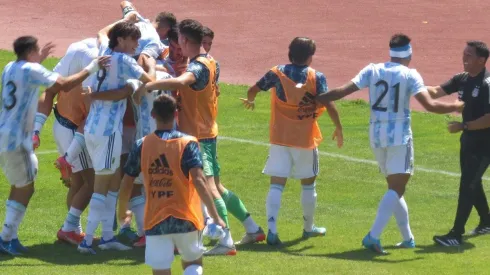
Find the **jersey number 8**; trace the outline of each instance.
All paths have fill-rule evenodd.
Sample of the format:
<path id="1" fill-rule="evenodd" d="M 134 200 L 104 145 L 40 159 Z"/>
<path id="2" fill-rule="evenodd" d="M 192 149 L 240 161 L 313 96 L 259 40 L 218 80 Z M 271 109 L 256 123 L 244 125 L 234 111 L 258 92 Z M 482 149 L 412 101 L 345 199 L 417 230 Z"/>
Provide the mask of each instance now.
<path id="1" fill-rule="evenodd" d="M 389 90 L 390 87 L 389 87 L 387 82 L 383 80 L 379 80 L 375 85 L 377 89 L 379 86 L 383 86 L 383 90 L 381 94 L 372 107 L 372 111 L 373 110 L 381 112 L 387 112 L 389 108 L 385 107 L 381 107 L 379 106 L 382 101 L 387 94 Z M 400 83 L 398 83 L 391 87 L 395 90 L 394 93 L 395 93 L 394 98 L 394 103 L 393 112 L 397 113 L 399 108 L 399 95 Z"/>

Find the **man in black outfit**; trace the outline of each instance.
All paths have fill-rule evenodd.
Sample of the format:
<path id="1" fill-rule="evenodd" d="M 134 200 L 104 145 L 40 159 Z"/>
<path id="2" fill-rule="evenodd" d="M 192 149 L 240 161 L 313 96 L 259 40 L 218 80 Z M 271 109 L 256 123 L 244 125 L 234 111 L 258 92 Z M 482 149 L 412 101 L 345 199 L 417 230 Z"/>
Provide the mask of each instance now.
<path id="1" fill-rule="evenodd" d="M 457 211 L 454 226 L 448 234 L 440 236 L 434 236 L 433 240 L 437 243 L 444 246 L 459 246 L 462 242 L 462 236 L 465 232 L 465 226 L 474 205 L 480 217 L 480 224 L 469 234 L 476 235 L 490 233 L 490 221 L 489 208 L 482 184 L 482 177 L 490 163 L 490 73 L 486 70 L 485 65 L 489 55 L 489 50 L 486 44 L 480 41 L 469 41 L 463 53 L 464 72 L 456 75 L 440 86 L 434 87 L 427 87 L 433 99 L 446 95 L 458 92 L 459 98 L 465 104 L 462 114 L 463 122 L 449 122 L 448 129 L 450 133 L 457 133 L 462 131 L 461 138 L 460 158 L 461 176 Z"/>

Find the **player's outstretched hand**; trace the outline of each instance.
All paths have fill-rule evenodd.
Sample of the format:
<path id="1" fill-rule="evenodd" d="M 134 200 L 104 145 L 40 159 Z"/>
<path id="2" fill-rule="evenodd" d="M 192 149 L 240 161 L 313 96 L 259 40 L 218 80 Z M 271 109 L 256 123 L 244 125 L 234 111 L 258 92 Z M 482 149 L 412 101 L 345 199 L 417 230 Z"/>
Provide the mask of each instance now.
<path id="1" fill-rule="evenodd" d="M 97 60 L 99 68 L 108 68 L 110 67 L 110 63 L 111 57 L 110 55 L 105 55 L 107 56 L 101 56 L 97 58 Z"/>
<path id="2" fill-rule="evenodd" d="M 45 44 L 42 49 L 41 52 L 41 61 L 39 62 L 43 62 L 48 56 L 52 54 L 55 47 L 55 46 L 52 42 L 48 42 L 50 43 Z"/>
<path id="3" fill-rule="evenodd" d="M 455 121 L 451 121 L 449 122 L 448 123 L 448 131 L 451 133 L 457 133 L 463 130 L 463 124 L 460 122 Z"/>
<path id="4" fill-rule="evenodd" d="M 240 98 L 240 99 L 247 110 L 248 109 L 254 110 L 255 106 L 255 105 L 254 101 L 249 101 L 249 100 L 244 98 Z"/>
<path id="5" fill-rule="evenodd" d="M 343 133 L 341 128 L 336 128 L 333 133 L 332 138 L 332 140 L 336 140 L 337 142 L 337 147 L 340 148 L 343 146 Z"/>

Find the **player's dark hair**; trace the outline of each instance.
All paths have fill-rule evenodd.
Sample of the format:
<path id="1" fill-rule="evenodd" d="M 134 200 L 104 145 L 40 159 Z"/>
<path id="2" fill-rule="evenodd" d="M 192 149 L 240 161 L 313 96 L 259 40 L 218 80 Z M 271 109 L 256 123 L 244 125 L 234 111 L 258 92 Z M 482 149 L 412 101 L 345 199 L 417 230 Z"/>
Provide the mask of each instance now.
<path id="1" fill-rule="evenodd" d="M 178 43 L 178 30 L 176 26 L 174 26 L 168 31 L 167 36 L 169 41 L 174 41 L 172 42 Z"/>
<path id="2" fill-rule="evenodd" d="M 389 47 L 391 48 L 395 48 L 407 46 L 411 42 L 411 38 L 406 35 L 402 33 L 397 33 L 392 36 L 389 43 Z"/>
<path id="3" fill-rule="evenodd" d="M 297 37 L 292 40 L 289 46 L 289 54 L 288 52 L 289 61 L 294 64 L 301 65 L 305 64 L 310 57 L 314 55 L 316 50 L 316 46 L 315 41 L 309 38 L 305 37 Z"/>
<path id="4" fill-rule="evenodd" d="M 177 20 L 174 14 L 170 12 L 164 11 L 165 12 L 160 12 L 156 17 L 155 21 L 160 27 L 163 23 L 163 25 L 167 25 L 169 28 L 173 28 L 177 23 Z"/>
<path id="5" fill-rule="evenodd" d="M 17 57 L 20 58 L 25 58 L 27 54 L 38 49 L 38 40 L 36 37 L 32 36 L 21 36 L 16 39 L 13 44 L 14 51 Z"/>
<path id="6" fill-rule="evenodd" d="M 162 94 L 155 99 L 153 103 L 153 107 L 152 112 L 156 119 L 160 121 L 165 123 L 169 123 L 173 121 L 174 119 L 175 112 L 177 108 L 177 104 L 175 99 L 171 96 L 166 94 Z"/>
<path id="7" fill-rule="evenodd" d="M 470 40 L 472 41 L 467 41 L 467 46 L 473 47 L 475 50 L 478 57 L 483 57 L 485 58 L 485 62 L 488 58 L 490 53 L 488 48 L 485 42 L 474 40 Z"/>
<path id="8" fill-rule="evenodd" d="M 191 19 L 186 19 L 182 21 L 178 24 L 179 34 L 184 36 L 193 43 L 199 45 L 202 43 L 203 35 L 203 25 L 198 21 Z"/>
<path id="9" fill-rule="evenodd" d="M 203 36 L 211 37 L 211 39 L 214 39 L 214 33 L 209 27 L 205 26 L 203 28 Z"/>
<path id="10" fill-rule="evenodd" d="M 138 27 L 133 23 L 123 21 L 114 25 L 112 29 L 108 32 L 109 42 L 109 48 L 113 50 L 114 48 L 118 46 L 118 38 L 120 37 L 126 39 L 124 38 L 130 37 L 137 40 L 141 38 L 141 33 Z"/>

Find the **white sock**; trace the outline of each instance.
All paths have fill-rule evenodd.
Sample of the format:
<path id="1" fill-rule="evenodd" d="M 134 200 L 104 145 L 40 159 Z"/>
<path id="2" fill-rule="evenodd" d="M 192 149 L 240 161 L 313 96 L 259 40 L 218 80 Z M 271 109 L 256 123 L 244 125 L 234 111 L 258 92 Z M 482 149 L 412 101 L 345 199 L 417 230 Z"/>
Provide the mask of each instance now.
<path id="1" fill-rule="evenodd" d="M 40 133 L 42 129 L 42 128 L 45 123 L 47 119 L 47 116 L 44 114 L 37 112 L 39 113 L 36 113 L 35 119 L 34 132 L 37 131 Z"/>
<path id="2" fill-rule="evenodd" d="M 375 239 L 379 239 L 382 232 L 392 215 L 395 207 L 399 200 L 398 194 L 393 190 L 389 189 L 385 194 L 380 202 L 378 210 L 375 221 L 371 229 L 370 233 L 371 237 Z"/>
<path id="3" fill-rule="evenodd" d="M 145 202 L 145 197 L 142 195 L 135 197 L 130 200 L 130 209 L 133 213 L 136 219 L 137 229 L 138 233 L 137 233 L 140 237 L 144 235 L 144 222 Z"/>
<path id="4" fill-rule="evenodd" d="M 201 202 L 201 206 L 204 219 L 206 220 L 211 218 L 208 212 L 207 208 L 203 202 Z"/>
<path id="5" fill-rule="evenodd" d="M 284 189 L 284 185 L 278 184 L 271 184 L 269 192 L 266 201 L 266 211 L 268 222 L 268 228 L 272 233 L 277 234 L 277 220 L 280 207 L 281 203 L 281 199 L 282 193 Z"/>
<path id="6" fill-rule="evenodd" d="M 111 240 L 114 236 L 113 226 L 114 224 L 114 216 L 116 211 L 116 207 L 118 195 L 118 192 L 115 192 L 109 191 L 107 195 L 107 198 L 105 202 L 105 208 L 104 219 L 102 222 L 102 238 L 106 241 Z"/>
<path id="7" fill-rule="evenodd" d="M 222 229 L 224 230 L 225 234 L 223 238 L 219 241 L 220 244 L 229 247 L 233 247 L 233 241 L 230 230 L 227 228 Z"/>
<path id="8" fill-rule="evenodd" d="M 15 231 L 14 231 L 12 235 L 12 239 L 18 239 L 18 232 L 20 225 L 20 224 L 24 218 L 26 213 L 26 211 L 23 211 L 17 218 L 15 221 L 16 225 Z"/>
<path id="9" fill-rule="evenodd" d="M 310 232 L 313 230 L 314 220 L 314 216 L 316 205 L 317 199 L 316 186 L 316 182 L 311 185 L 302 185 L 301 200 L 303 211 L 304 229 L 306 232 Z"/>
<path id="10" fill-rule="evenodd" d="M 71 207 L 68 213 L 61 231 L 66 232 L 77 231 L 80 225 L 80 217 L 82 213 L 82 211 L 77 209 L 73 207 Z M 76 232 L 79 233 L 81 232 Z"/>
<path id="11" fill-rule="evenodd" d="M 247 233 L 257 233 L 259 229 L 259 227 L 256 223 L 251 216 L 247 217 L 242 223 L 243 224 L 245 228 Z"/>
<path id="12" fill-rule="evenodd" d="M 414 238 L 413 237 L 410 227 L 409 222 L 409 220 L 408 207 L 405 200 L 404 201 L 404 197 L 401 197 L 399 201 L 395 206 L 394 210 L 394 214 L 400 231 L 403 237 L 404 241 L 408 241 Z"/>
<path id="13" fill-rule="evenodd" d="M 66 152 L 66 158 L 67 162 L 71 164 L 72 162 L 77 159 L 85 146 L 85 142 L 84 135 L 78 132 L 76 132 L 72 141 Z"/>
<path id="14" fill-rule="evenodd" d="M 186 275 L 201 275 L 203 274 L 203 270 L 202 266 L 198 265 L 190 265 L 185 269 L 183 274 Z"/>
<path id="15" fill-rule="evenodd" d="M 15 237 L 17 237 L 17 230 L 24 216 L 26 210 L 25 206 L 15 201 L 11 200 L 7 200 L 6 205 L 6 218 L 3 227 L 2 231 L 0 234 L 1 239 L 4 241 L 11 241 Z"/>
<path id="16" fill-rule="evenodd" d="M 85 238 L 84 238 L 89 246 L 92 244 L 94 234 L 100 222 L 103 222 L 106 206 L 106 196 L 97 193 L 93 193 L 91 200 L 90 200 L 88 217 L 87 219 L 86 234 Z"/>

